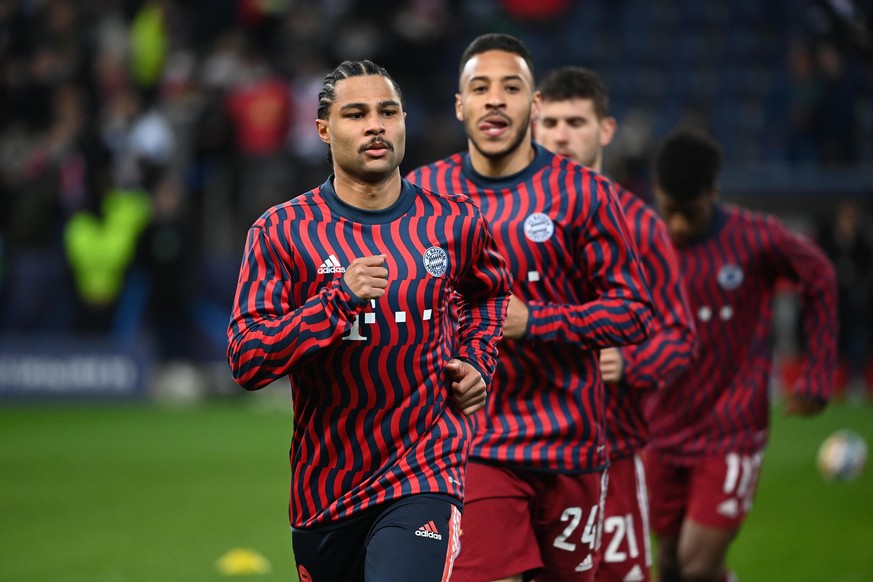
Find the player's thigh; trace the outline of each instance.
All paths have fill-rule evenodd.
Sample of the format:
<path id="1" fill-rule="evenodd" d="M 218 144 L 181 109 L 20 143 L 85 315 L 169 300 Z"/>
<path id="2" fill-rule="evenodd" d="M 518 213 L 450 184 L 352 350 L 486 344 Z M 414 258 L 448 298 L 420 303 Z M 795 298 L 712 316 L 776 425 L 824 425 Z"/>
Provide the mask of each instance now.
<path id="1" fill-rule="evenodd" d="M 598 560 L 598 543 L 602 521 L 606 482 L 606 472 L 569 475 L 544 473 L 529 473 L 531 481 L 537 492 L 537 509 L 535 517 L 536 532 L 543 563 L 542 569 L 536 573 L 536 581 L 543 582 L 572 580 L 585 581 L 593 580 Z"/>
<path id="2" fill-rule="evenodd" d="M 691 468 L 670 464 L 655 451 L 647 451 L 644 458 L 645 471 L 649 495 L 649 513 L 651 529 L 659 539 L 678 539 L 688 508 L 691 485 Z"/>
<path id="3" fill-rule="evenodd" d="M 636 455 L 612 461 L 608 474 L 608 482 L 605 504 L 600 558 L 596 575 L 598 581 L 614 581 L 621 582 L 628 580 L 643 582 L 650 580 L 650 570 L 652 561 L 651 546 L 649 542 L 649 515 L 645 474 L 642 462 Z"/>
<path id="4" fill-rule="evenodd" d="M 364 582 L 364 558 L 366 550 L 367 533 L 377 513 L 369 510 L 365 516 L 351 519 L 342 524 L 308 530 L 293 530 L 292 535 L 292 542 L 298 577 L 301 582 L 309 582 L 323 580 L 335 580 L 339 582 Z"/>
<path id="5" fill-rule="evenodd" d="M 411 580 L 426 582 L 443 582 L 449 579 L 457 550 L 460 525 L 460 509 L 445 496 L 423 495 L 413 495 L 395 502 L 375 520 L 367 537 L 365 564 L 365 581 L 370 582 L 405 582 Z"/>
<path id="6" fill-rule="evenodd" d="M 518 477 L 514 470 L 470 461 L 467 467 L 465 487 L 465 501 L 461 525 L 460 551 L 455 563 L 452 582 L 480 582 L 503 579 L 531 571 L 542 564 L 533 528 L 532 505 L 535 500 L 535 493 L 526 482 Z"/>
<path id="7" fill-rule="evenodd" d="M 731 531 L 739 529 L 751 509 L 758 483 L 763 452 L 748 454 L 732 453 L 716 456 L 706 457 L 694 463 L 691 479 L 691 489 L 687 519 L 699 524 L 712 528 Z"/>

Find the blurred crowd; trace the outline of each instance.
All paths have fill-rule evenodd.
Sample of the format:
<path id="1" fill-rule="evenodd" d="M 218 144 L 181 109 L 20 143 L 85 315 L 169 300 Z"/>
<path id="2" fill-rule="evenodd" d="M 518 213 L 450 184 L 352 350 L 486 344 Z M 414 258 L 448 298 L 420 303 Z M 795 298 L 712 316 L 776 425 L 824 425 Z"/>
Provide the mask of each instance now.
<path id="1" fill-rule="evenodd" d="M 405 93 L 409 136 L 405 168 L 415 167 L 464 147 L 463 132 L 452 111 L 458 58 L 468 41 L 483 31 L 506 31 L 525 39 L 535 54 L 539 76 L 552 66 L 577 63 L 599 70 L 610 85 L 620 132 L 607 154 L 607 171 L 644 196 L 648 191 L 648 155 L 657 138 L 679 122 L 705 127 L 725 144 L 727 162 L 771 161 L 854 168 L 873 161 L 873 40 L 869 28 L 870 3 L 843 0 L 802 2 L 803 8 L 781 3 L 673 0 L 596 2 L 491 0 L 407 0 L 402 2 L 337 0 L 0 0 L 0 333 L 101 333 L 119 342 L 148 339 L 160 359 L 220 359 L 240 255 L 249 224 L 268 207 L 320 184 L 329 173 L 324 147 L 314 130 L 318 95 L 325 73 L 344 59 L 369 58 L 386 67 Z M 847 358 L 864 363 L 870 354 L 873 253 L 870 231 L 872 188 L 821 218 L 820 239 L 837 264 L 844 290 Z M 696 53 L 724 55 L 708 67 L 685 62 L 696 78 L 672 77 L 673 61 L 655 61 L 685 51 L 684 32 L 691 38 L 708 38 Z M 630 26 L 663 31 L 659 52 L 639 46 L 640 34 L 622 34 Z M 756 66 L 746 68 L 734 57 L 745 49 Z M 715 99 L 729 90 L 744 92 L 735 99 Z M 733 21 L 750 23 L 749 30 L 724 26 Z M 773 67 L 760 64 L 763 53 L 772 57 Z"/>

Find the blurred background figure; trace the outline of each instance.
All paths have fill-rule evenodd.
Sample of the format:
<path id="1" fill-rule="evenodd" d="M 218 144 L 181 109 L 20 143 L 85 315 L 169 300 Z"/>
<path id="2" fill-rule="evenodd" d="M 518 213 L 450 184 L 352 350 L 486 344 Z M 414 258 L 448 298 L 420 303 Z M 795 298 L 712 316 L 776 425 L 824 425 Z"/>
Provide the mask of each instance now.
<path id="1" fill-rule="evenodd" d="M 841 377 L 840 386 L 850 400 L 858 402 L 869 397 L 872 370 L 871 363 L 873 328 L 873 240 L 873 222 L 864 205 L 855 199 L 845 199 L 838 202 L 829 221 L 820 225 L 819 242 L 834 264 L 838 280 L 840 333 L 839 338 L 839 351 L 841 362 Z"/>

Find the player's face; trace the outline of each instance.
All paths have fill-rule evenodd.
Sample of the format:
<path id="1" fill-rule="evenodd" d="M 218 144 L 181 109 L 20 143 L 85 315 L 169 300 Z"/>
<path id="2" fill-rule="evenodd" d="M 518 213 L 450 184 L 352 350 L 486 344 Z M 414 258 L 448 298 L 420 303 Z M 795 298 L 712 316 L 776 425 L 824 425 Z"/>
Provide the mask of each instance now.
<path id="1" fill-rule="evenodd" d="M 591 99 L 574 98 L 561 101 L 543 101 L 540 107 L 540 112 L 534 127 L 534 137 L 542 145 L 553 152 L 570 158 L 586 166 L 597 170 L 601 170 L 603 148 L 611 142 L 615 131 L 616 123 L 612 117 L 598 118 Z"/>
<path id="2" fill-rule="evenodd" d="M 532 114 L 536 114 L 539 103 L 539 94 L 535 92 L 532 74 L 523 58 L 512 53 L 496 50 L 492 50 L 474 56 L 465 64 L 460 80 L 460 91 L 456 96 L 456 117 L 463 122 L 469 141 L 477 153 L 493 161 L 505 159 L 519 152 L 521 146 L 528 147 L 531 139 L 530 125 Z"/>
<path id="3" fill-rule="evenodd" d="M 712 222 L 715 193 L 709 193 L 692 200 L 680 202 L 670 196 L 657 185 L 654 188 L 654 198 L 672 239 L 676 245 L 681 246 L 689 243 L 705 234 Z"/>
<path id="4" fill-rule="evenodd" d="M 348 78 L 338 81 L 335 86 L 336 95 L 327 120 L 316 120 L 320 138 L 330 146 L 336 174 L 344 173 L 365 182 L 380 181 L 396 171 L 404 156 L 406 139 L 405 118 L 398 95 L 389 79 L 380 75 L 368 75 Z"/>

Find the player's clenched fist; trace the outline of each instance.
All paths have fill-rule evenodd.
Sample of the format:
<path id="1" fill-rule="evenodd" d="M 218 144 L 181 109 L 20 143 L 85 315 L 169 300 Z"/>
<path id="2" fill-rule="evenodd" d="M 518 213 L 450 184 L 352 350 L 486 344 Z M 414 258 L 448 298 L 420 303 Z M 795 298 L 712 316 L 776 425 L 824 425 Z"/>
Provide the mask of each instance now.
<path id="1" fill-rule="evenodd" d="M 382 297 L 388 284 L 388 270 L 384 266 L 386 262 L 385 255 L 372 256 L 357 258 L 345 269 L 344 280 L 349 289 L 358 297 L 365 300 L 376 299 Z"/>
<path id="2" fill-rule="evenodd" d="M 600 368 L 603 382 L 617 382 L 621 380 L 623 376 L 624 361 L 619 349 L 612 347 L 601 350 L 600 357 Z"/>
<path id="3" fill-rule="evenodd" d="M 446 371 L 452 383 L 453 394 L 457 408 L 469 416 L 483 407 L 486 400 L 486 385 L 479 371 L 471 365 L 456 359 L 452 359 L 446 365 Z"/>

